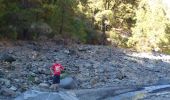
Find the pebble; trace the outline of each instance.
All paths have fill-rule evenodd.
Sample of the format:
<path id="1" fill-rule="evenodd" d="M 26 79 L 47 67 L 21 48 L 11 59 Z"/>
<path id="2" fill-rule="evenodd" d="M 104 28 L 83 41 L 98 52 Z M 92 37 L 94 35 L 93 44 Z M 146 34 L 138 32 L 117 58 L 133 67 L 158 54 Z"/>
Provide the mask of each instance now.
<path id="1" fill-rule="evenodd" d="M 18 89 L 14 86 L 12 86 L 8 89 L 12 89 L 10 90 L 16 91 Z"/>

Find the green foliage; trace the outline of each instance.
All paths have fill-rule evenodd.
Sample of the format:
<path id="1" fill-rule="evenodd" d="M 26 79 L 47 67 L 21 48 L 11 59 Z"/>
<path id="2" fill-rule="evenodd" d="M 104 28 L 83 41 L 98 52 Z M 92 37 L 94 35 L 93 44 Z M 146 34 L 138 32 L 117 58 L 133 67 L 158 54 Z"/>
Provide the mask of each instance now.
<path id="1" fill-rule="evenodd" d="M 8 38 L 15 40 L 17 39 L 17 37 L 18 33 L 15 31 L 10 33 L 9 32 Z"/>
<path id="2" fill-rule="evenodd" d="M 74 19 L 76 20 L 73 20 L 71 24 L 73 26 L 71 27 L 73 34 L 72 32 L 73 36 L 74 37 L 80 41 L 84 43 L 86 43 L 86 39 L 87 41 L 86 37 L 87 33 L 86 35 L 84 23 L 80 20 L 78 19 Z"/>
<path id="3" fill-rule="evenodd" d="M 86 28 L 86 30 L 85 30 L 87 34 L 86 37 L 86 43 L 91 44 L 99 44 L 101 39 L 101 36 L 94 30 Z"/>
<path id="4" fill-rule="evenodd" d="M 76 10 L 77 0 L 54 0 L 50 1 L 42 0 L 23 0 L 17 1 L 19 0 L 14 0 L 11 2 L 5 0 L 1 0 L 0 3 L 1 10 L 0 11 L 0 33 L 2 33 L 2 36 L 6 36 L 10 33 L 6 32 L 9 30 L 9 26 L 15 27 L 16 28 L 14 33 L 19 33 L 14 37 L 17 38 L 25 38 L 23 37 L 24 35 L 22 34 L 27 34 L 28 38 L 31 37 L 30 39 L 35 39 L 37 33 L 33 32 L 30 31 L 30 28 L 33 23 L 38 23 L 40 22 L 47 23 L 52 27 L 53 31 L 53 33 L 57 34 L 58 33 L 71 32 L 69 33 L 72 34 L 74 30 L 70 32 L 70 29 L 71 28 L 72 28 L 71 22 L 72 23 L 75 16 L 74 12 L 75 8 Z M 13 35 L 13 34 L 9 34 L 11 35 Z"/>
<path id="5" fill-rule="evenodd" d="M 136 27 L 132 28 L 133 33 L 132 31 L 133 36 L 130 39 L 129 37 L 128 45 L 132 47 L 134 47 L 138 50 L 146 51 L 157 50 L 155 49 L 160 50 L 161 47 L 169 43 L 168 37 L 169 39 L 167 32 L 166 34 L 167 23 L 168 21 L 166 17 L 163 9 L 162 4 L 160 0 L 152 1 L 154 0 L 148 1 L 144 0 L 140 2 L 139 7 L 136 13 L 136 19 L 137 21 L 135 26 Z"/>
<path id="6" fill-rule="evenodd" d="M 53 30 L 47 35 L 51 38 L 56 36 L 60 36 L 64 38 L 68 38 L 85 43 L 90 43 L 97 44 L 102 41 L 102 37 L 107 34 L 108 38 L 110 38 L 111 42 L 119 46 L 127 47 L 132 47 L 138 50 L 147 51 L 156 50 L 169 51 L 170 29 L 170 25 L 169 8 L 163 0 L 13 0 L 9 2 L 8 0 L 0 0 L 0 37 L 15 39 L 37 39 L 39 35 L 44 32 L 39 32 L 31 30 L 32 25 L 41 23 L 41 25 L 45 24 Z"/>
<path id="7" fill-rule="evenodd" d="M 35 39 L 36 39 L 38 33 L 31 31 L 30 32 L 30 28 L 33 23 L 37 23 L 42 22 L 49 24 L 53 31 L 49 36 L 60 34 L 64 36 L 70 37 L 83 42 L 88 42 L 89 37 L 94 36 L 99 36 L 97 35 L 89 35 L 92 34 L 96 34 L 95 29 L 97 30 L 101 30 L 103 17 L 104 18 L 106 18 L 108 24 L 112 27 L 116 27 L 127 28 L 129 24 L 128 20 L 133 16 L 133 8 L 135 4 L 135 1 L 131 0 L 126 0 L 121 2 L 118 0 L 18 0 L 14 0 L 10 2 L 6 0 L 0 0 L 0 8 L 1 6 L 0 13 L 0 30 L 1 36 L 5 36 L 9 37 L 9 32 L 6 32 L 9 30 L 9 26 L 15 27 L 15 28 L 14 32 L 10 32 L 11 37 L 14 38 L 23 38 L 24 34 L 28 34 L 26 38 Z M 90 32 L 90 30 L 94 31 L 95 32 Z"/>
<path id="8" fill-rule="evenodd" d="M 109 38 L 112 40 L 110 40 L 112 44 L 122 47 L 127 47 L 127 44 L 126 44 L 128 40 L 128 38 L 123 36 L 120 36 L 122 35 L 118 32 L 114 30 L 112 30 L 112 32 L 111 30 L 109 34 L 110 34 Z"/>
<path id="9" fill-rule="evenodd" d="M 79 12 L 79 13 L 83 13 L 86 17 L 90 23 L 88 23 L 89 28 L 91 28 L 91 30 L 103 31 L 103 27 L 106 27 L 104 26 L 103 25 L 103 19 L 105 24 L 105 25 L 109 27 L 107 28 L 105 33 L 112 33 L 109 35 L 113 35 L 113 32 L 116 36 L 120 36 L 119 38 L 111 36 L 113 37 L 109 38 L 112 40 L 110 41 L 115 41 L 116 38 L 116 41 L 121 41 L 121 42 L 117 44 L 124 45 L 125 45 L 127 41 L 124 41 L 124 39 L 121 34 L 123 33 L 113 31 L 112 28 L 117 28 L 119 29 L 131 31 L 131 28 L 135 22 L 135 20 L 133 19 L 135 15 L 135 9 L 136 9 L 138 4 L 138 0 L 122 0 L 124 1 L 116 0 L 87 0 L 86 2 L 83 0 L 79 0 L 82 2 L 78 4 Z M 95 31 L 94 33 L 91 34 L 95 34 Z"/>
<path id="10" fill-rule="evenodd" d="M 137 0 L 132 0 L 134 1 L 130 0 L 126 0 L 122 2 L 115 0 L 115 3 L 112 9 L 113 9 L 114 14 L 113 19 L 114 17 L 114 21 L 112 21 L 112 25 L 119 28 L 127 29 L 131 28 L 132 25 L 135 21 L 133 19 L 135 15 L 135 10 L 137 6 Z"/>

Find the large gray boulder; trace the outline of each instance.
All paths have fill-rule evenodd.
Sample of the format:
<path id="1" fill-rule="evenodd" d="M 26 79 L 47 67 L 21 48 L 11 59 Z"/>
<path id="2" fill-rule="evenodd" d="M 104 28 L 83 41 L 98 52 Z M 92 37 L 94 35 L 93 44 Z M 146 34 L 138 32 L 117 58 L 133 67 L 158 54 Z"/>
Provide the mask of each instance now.
<path id="1" fill-rule="evenodd" d="M 63 79 L 60 81 L 60 86 L 65 89 L 75 89 L 77 86 L 76 80 L 75 80 L 71 77 L 67 77 Z"/>
<path id="2" fill-rule="evenodd" d="M 11 89 L 6 88 L 2 88 L 0 91 L 0 95 L 2 95 L 8 97 L 15 97 L 16 96 L 16 92 Z"/>
<path id="3" fill-rule="evenodd" d="M 77 97 L 70 92 L 66 92 L 62 91 L 58 92 L 44 92 L 36 90 L 30 90 L 28 91 L 27 91 L 21 95 L 14 99 L 15 100 L 78 100 Z"/>

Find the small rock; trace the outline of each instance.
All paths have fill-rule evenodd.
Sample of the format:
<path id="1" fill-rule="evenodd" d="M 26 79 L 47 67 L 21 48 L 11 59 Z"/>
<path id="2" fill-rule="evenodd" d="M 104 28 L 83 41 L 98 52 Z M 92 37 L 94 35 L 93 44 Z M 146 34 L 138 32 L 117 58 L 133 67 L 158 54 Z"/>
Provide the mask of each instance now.
<path id="1" fill-rule="evenodd" d="M 128 76 L 124 75 L 126 74 L 121 71 L 118 71 L 116 75 L 116 78 L 120 80 L 121 80 L 127 77 Z"/>
<path id="2" fill-rule="evenodd" d="M 79 47 L 78 50 L 81 51 L 86 51 L 91 49 L 88 47 Z"/>
<path id="3" fill-rule="evenodd" d="M 40 83 L 39 86 L 43 88 L 48 88 L 50 86 L 48 84 L 44 83 Z"/>
<path id="4" fill-rule="evenodd" d="M 37 76 L 36 75 L 34 72 L 30 72 L 29 75 L 31 75 L 33 77 Z"/>
<path id="5" fill-rule="evenodd" d="M 76 53 L 74 50 L 64 50 L 64 53 L 70 55 L 72 55 Z"/>
<path id="6" fill-rule="evenodd" d="M 99 82 L 99 81 L 98 77 L 91 79 L 90 82 L 92 86 L 93 86 Z"/>
<path id="7" fill-rule="evenodd" d="M 0 78 L 0 82 L 2 82 L 6 87 L 10 86 L 10 80 L 6 79 Z"/>
<path id="8" fill-rule="evenodd" d="M 46 72 L 46 69 L 42 68 L 38 68 L 38 73 L 43 74 L 47 73 Z"/>
<path id="9" fill-rule="evenodd" d="M 64 50 L 64 53 L 69 54 L 70 54 L 70 51 L 68 50 Z"/>
<path id="10" fill-rule="evenodd" d="M 36 59 L 39 55 L 38 52 L 34 51 L 33 53 L 32 51 L 32 59 Z"/>
<path id="11" fill-rule="evenodd" d="M 39 84 L 40 83 L 40 79 L 37 77 L 35 77 L 34 80 L 35 83 Z"/>
<path id="12" fill-rule="evenodd" d="M 84 63 L 86 64 L 84 66 L 88 68 L 93 66 L 91 65 L 93 64 L 88 63 Z"/>
<path id="13" fill-rule="evenodd" d="M 12 54 L 14 51 L 13 50 L 9 50 L 8 53 Z"/>
<path id="14" fill-rule="evenodd" d="M 0 78 L 1 78 L 5 75 L 3 71 L 0 70 Z"/>
<path id="15" fill-rule="evenodd" d="M 14 79 L 14 81 L 18 83 L 19 82 L 21 81 L 18 79 Z"/>
<path id="16" fill-rule="evenodd" d="M 4 68 L 8 69 L 9 70 L 15 70 L 15 66 L 11 65 L 12 64 L 7 64 Z"/>
<path id="17" fill-rule="evenodd" d="M 26 83 L 22 84 L 20 87 L 20 91 L 23 92 L 27 90 L 28 88 L 28 84 Z"/>
<path id="18" fill-rule="evenodd" d="M 78 50 L 81 51 L 86 51 L 86 49 L 81 47 L 79 47 Z"/>
<path id="19" fill-rule="evenodd" d="M 8 89 L 12 89 L 10 90 L 16 91 L 18 89 L 14 86 L 12 86 Z"/>

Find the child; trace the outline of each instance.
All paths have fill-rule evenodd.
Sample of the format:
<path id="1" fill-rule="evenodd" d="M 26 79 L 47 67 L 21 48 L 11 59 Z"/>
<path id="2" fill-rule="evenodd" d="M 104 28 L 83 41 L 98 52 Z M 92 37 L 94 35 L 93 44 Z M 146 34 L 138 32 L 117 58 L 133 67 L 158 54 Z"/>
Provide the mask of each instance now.
<path id="1" fill-rule="evenodd" d="M 65 69 L 64 68 L 61 64 L 58 63 L 54 63 L 50 68 L 50 70 L 53 75 L 53 83 L 50 88 L 54 89 L 52 90 L 57 90 L 59 88 L 60 78 L 61 71 Z"/>

